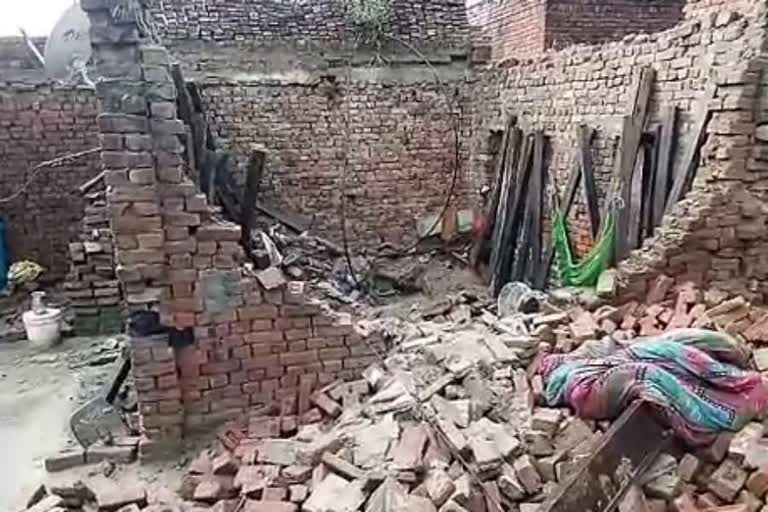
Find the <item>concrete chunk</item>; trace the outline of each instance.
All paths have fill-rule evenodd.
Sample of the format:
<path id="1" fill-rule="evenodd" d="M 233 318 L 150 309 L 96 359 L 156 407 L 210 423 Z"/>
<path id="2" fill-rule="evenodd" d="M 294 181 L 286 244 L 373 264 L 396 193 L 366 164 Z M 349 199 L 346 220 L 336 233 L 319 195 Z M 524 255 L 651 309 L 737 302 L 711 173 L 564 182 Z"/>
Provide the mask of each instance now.
<path id="1" fill-rule="evenodd" d="M 427 473 L 424 483 L 427 493 L 434 504 L 439 508 L 448 500 L 455 490 L 455 485 L 444 470 L 435 468 Z"/>
<path id="2" fill-rule="evenodd" d="M 118 486 L 113 484 L 109 486 L 94 490 L 99 511 L 111 511 L 116 510 L 124 506 L 134 504 L 143 507 L 147 505 L 147 498 L 145 489 L 141 486 L 129 485 Z"/>
<path id="3" fill-rule="evenodd" d="M 27 509 L 27 512 L 48 512 L 57 507 L 63 506 L 65 500 L 61 497 L 56 495 L 48 495 L 34 505 Z"/>
<path id="4" fill-rule="evenodd" d="M 732 502 L 743 487 L 747 479 L 747 473 L 731 460 L 725 460 L 715 471 L 711 476 L 707 488 L 717 496 L 727 502 Z"/>
<path id="5" fill-rule="evenodd" d="M 553 436 L 558 429 L 562 417 L 562 413 L 560 409 L 546 408 L 536 408 L 531 419 L 531 425 L 532 429 L 545 432 L 550 436 Z"/>
<path id="6" fill-rule="evenodd" d="M 430 402 L 440 416 L 451 421 L 457 426 L 461 428 L 467 428 L 470 423 L 470 413 L 471 401 L 466 399 L 449 401 L 437 395 L 431 398 Z"/>
<path id="7" fill-rule="evenodd" d="M 363 493 L 364 482 L 360 481 L 356 481 L 350 482 L 343 478 L 334 474 L 329 474 L 325 478 L 312 492 L 307 500 L 303 505 L 302 510 L 309 512 L 356 512 L 364 502 L 367 496 Z"/>
<path id="8" fill-rule="evenodd" d="M 763 425 L 761 423 L 753 422 L 748 424 L 737 433 L 734 436 L 728 449 L 728 457 L 735 461 L 737 464 L 742 465 L 750 451 L 758 444 L 764 433 Z"/>
<path id="9" fill-rule="evenodd" d="M 498 488 L 507 498 L 515 502 L 522 500 L 525 497 L 526 491 L 525 489 L 518 479 L 514 469 L 509 464 L 504 464 L 501 469 L 501 473 L 497 480 Z"/>
<path id="10" fill-rule="evenodd" d="M 404 427 L 400 440 L 395 449 L 393 458 L 395 468 L 401 470 L 413 470 L 421 467 L 422 463 L 422 456 L 428 439 L 427 430 L 424 425 L 416 425 L 412 424 Z"/>
<path id="11" fill-rule="evenodd" d="M 300 447 L 296 441 L 279 439 L 263 439 L 259 445 L 257 457 L 258 462 L 266 464 L 273 464 L 277 465 L 288 466 L 297 464 L 297 456 Z"/>
<path id="12" fill-rule="evenodd" d="M 236 475 L 239 466 L 238 462 L 232 454 L 226 451 L 214 459 L 212 463 L 213 474 L 218 475 Z"/>
<path id="13" fill-rule="evenodd" d="M 682 458 L 678 466 L 678 474 L 683 481 L 687 483 L 693 482 L 694 479 L 699 470 L 701 464 L 699 459 L 690 453 L 686 453 Z"/>
<path id="14" fill-rule="evenodd" d="M 348 479 L 362 479 L 366 477 L 365 472 L 351 463 L 336 455 L 329 452 L 327 452 L 322 455 L 321 461 L 332 471 Z"/>
<path id="15" fill-rule="evenodd" d="M 534 494 L 538 492 L 541 486 L 541 478 L 530 456 L 524 455 L 516 459 L 513 466 L 517 477 L 527 493 Z"/>
<path id="16" fill-rule="evenodd" d="M 371 496 L 365 508 L 365 512 L 398 512 L 401 510 L 408 510 L 409 498 L 407 488 L 392 478 L 386 478 Z"/>

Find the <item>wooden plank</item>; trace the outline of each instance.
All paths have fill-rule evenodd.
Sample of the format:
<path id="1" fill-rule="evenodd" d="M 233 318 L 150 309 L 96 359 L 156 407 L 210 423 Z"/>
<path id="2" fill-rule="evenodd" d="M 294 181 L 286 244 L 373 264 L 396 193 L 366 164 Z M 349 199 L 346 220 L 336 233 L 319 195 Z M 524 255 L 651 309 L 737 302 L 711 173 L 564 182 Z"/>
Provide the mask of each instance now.
<path id="1" fill-rule="evenodd" d="M 675 173 L 673 183 L 665 208 L 665 213 L 668 213 L 684 196 L 688 190 L 693 180 L 698 164 L 698 155 L 705 138 L 707 125 L 711 116 L 709 105 L 710 100 L 714 98 L 716 86 L 709 86 L 705 91 L 703 97 L 697 102 L 696 115 L 696 120 L 691 131 L 691 139 L 682 159 L 679 167 Z"/>
<path id="2" fill-rule="evenodd" d="M 486 210 L 487 228 L 487 232 L 479 235 L 473 246 L 470 256 L 470 263 L 473 268 L 477 268 L 479 263 L 480 255 L 486 251 L 489 245 L 493 248 L 494 235 L 496 232 L 496 224 L 501 196 L 504 184 L 505 172 L 510 145 L 512 141 L 516 117 L 513 116 L 508 120 L 501 143 L 494 157 L 494 184 L 491 194 L 491 200 Z"/>
<path id="3" fill-rule="evenodd" d="M 490 228 L 494 227 L 501 195 L 502 187 L 504 181 L 504 172 L 509 154 L 508 149 L 515 133 L 514 128 L 518 119 L 512 115 L 506 124 L 504 133 L 501 143 L 495 156 L 494 174 L 495 178 L 494 185 L 492 192 L 492 198 L 489 209 L 488 222 Z"/>
<path id="4" fill-rule="evenodd" d="M 643 187 L 643 194 L 640 237 L 642 241 L 652 236 L 654 227 L 653 222 L 653 216 L 655 204 L 655 196 L 654 189 L 657 177 L 658 169 L 658 153 L 660 148 L 660 144 L 662 127 L 659 125 L 653 133 L 647 134 L 648 142 L 644 145 L 646 153 Z"/>
<path id="5" fill-rule="evenodd" d="M 638 400 L 629 405 L 604 435 L 587 460 L 567 478 L 564 484 L 546 498 L 541 507 L 541 512 L 603 511 L 621 491 L 626 483 L 624 479 L 626 475 L 618 469 L 625 466 L 631 469 L 645 467 L 664 449 L 669 438 L 665 428 L 656 420 L 650 406 Z"/>
<path id="6" fill-rule="evenodd" d="M 541 194 L 542 178 L 544 170 L 544 132 L 538 129 L 534 132 L 533 145 L 533 157 L 528 192 L 525 196 L 525 207 L 523 213 L 522 229 L 515 256 L 514 267 L 511 277 L 511 281 L 519 281 L 532 282 L 529 278 L 537 266 L 538 259 L 541 251 L 541 234 L 536 232 L 536 223 L 540 223 L 541 210 L 542 206 Z"/>
<path id="7" fill-rule="evenodd" d="M 501 193 L 491 241 L 492 249 L 489 267 L 490 281 L 492 281 L 499 272 L 503 250 L 502 240 L 515 195 L 514 187 L 518 163 L 525 141 L 521 130 L 515 128 L 510 143 L 507 148 L 508 153 L 505 160 Z"/>
<path id="8" fill-rule="evenodd" d="M 289 212 L 280 208 L 273 204 L 265 201 L 256 201 L 256 210 L 281 223 L 292 230 L 297 233 L 302 233 L 309 230 L 314 220 L 314 217 L 310 218 L 295 212 Z"/>
<path id="9" fill-rule="evenodd" d="M 543 289 L 543 283 L 541 279 L 544 255 L 548 253 L 544 246 L 544 237 L 545 197 L 548 173 L 548 167 L 545 166 L 548 141 L 542 132 L 541 152 L 540 159 L 541 162 L 537 186 L 536 207 L 534 219 L 534 237 L 531 249 L 532 259 L 533 264 L 531 268 L 529 281 L 532 286 L 537 289 Z"/>
<path id="10" fill-rule="evenodd" d="M 530 175 L 533 152 L 533 145 L 532 136 L 528 135 L 524 139 L 518 161 L 516 176 L 516 185 L 506 224 L 503 230 L 500 242 L 501 248 L 499 259 L 494 275 L 493 288 L 496 295 L 501 289 L 509 280 L 514 260 L 515 247 L 521 225 L 523 220 Z"/>
<path id="11" fill-rule="evenodd" d="M 640 242 L 641 218 L 643 195 L 643 181 L 645 158 L 645 153 L 644 148 L 640 146 L 635 162 L 635 167 L 630 182 L 630 199 L 628 207 L 629 212 L 627 229 L 628 229 L 626 240 L 628 251 L 638 247 Z"/>
<path id="12" fill-rule="evenodd" d="M 628 255 L 630 248 L 629 240 L 630 230 L 630 208 L 632 184 L 632 179 L 636 165 L 638 150 L 647 115 L 647 111 L 650 100 L 650 95 L 655 75 L 653 68 L 645 67 L 640 73 L 633 89 L 632 99 L 634 100 L 630 110 L 631 114 L 623 118 L 622 124 L 621 143 L 616 161 L 616 175 L 619 181 L 623 206 L 619 211 L 617 223 L 615 250 L 615 258 L 617 262 L 622 260 Z"/>
<path id="13" fill-rule="evenodd" d="M 586 203 L 593 237 L 596 237 L 599 231 L 600 223 L 600 215 L 594 175 L 593 160 L 591 150 L 591 143 L 594 136 L 594 130 L 586 125 L 581 125 L 578 130 L 580 166 L 583 177 Z"/>
<path id="14" fill-rule="evenodd" d="M 669 194 L 671 183 L 673 159 L 676 145 L 676 138 L 675 138 L 677 118 L 677 108 L 673 106 L 665 109 L 662 115 L 662 123 L 660 129 L 659 139 L 657 144 L 658 148 L 656 170 L 656 174 L 653 189 L 653 205 L 652 222 L 654 227 L 659 226 L 661 223 L 667 201 Z"/>
<path id="15" fill-rule="evenodd" d="M 246 168 L 247 172 L 245 190 L 244 189 L 241 211 L 241 241 L 245 250 L 250 250 L 252 242 L 251 235 L 257 199 L 263 174 L 266 154 L 263 150 L 258 149 L 254 149 L 251 153 L 248 164 Z"/>

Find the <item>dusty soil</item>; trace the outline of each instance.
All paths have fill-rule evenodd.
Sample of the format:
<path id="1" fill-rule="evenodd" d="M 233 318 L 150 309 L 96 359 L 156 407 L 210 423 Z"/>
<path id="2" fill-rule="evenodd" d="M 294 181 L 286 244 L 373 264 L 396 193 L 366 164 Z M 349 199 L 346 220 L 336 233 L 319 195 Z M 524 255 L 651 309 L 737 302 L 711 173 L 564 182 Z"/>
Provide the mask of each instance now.
<path id="1" fill-rule="evenodd" d="M 35 350 L 26 342 L 0 344 L 0 439 L 2 439 L 4 464 L 0 465 L 0 502 L 10 510 L 18 510 L 45 476 L 44 458 L 75 442 L 70 433 L 68 421 L 70 415 L 77 406 L 95 395 L 111 378 L 117 356 L 119 352 L 119 341 L 113 338 L 70 338 L 54 349 L 42 352 Z"/>

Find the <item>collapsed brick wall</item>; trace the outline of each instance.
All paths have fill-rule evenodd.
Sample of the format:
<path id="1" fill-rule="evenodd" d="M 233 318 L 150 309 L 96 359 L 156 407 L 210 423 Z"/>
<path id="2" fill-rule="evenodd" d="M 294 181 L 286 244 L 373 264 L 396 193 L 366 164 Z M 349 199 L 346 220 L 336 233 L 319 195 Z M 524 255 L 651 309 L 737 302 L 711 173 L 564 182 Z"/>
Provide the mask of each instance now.
<path id="1" fill-rule="evenodd" d="M 139 28 L 142 13 L 129 9 L 114 9 L 115 0 L 90 0 L 82 5 L 101 28 L 91 36 L 99 74 L 111 79 L 99 89 L 101 112 L 98 119 L 106 184 L 110 187 L 107 197 L 117 248 L 118 273 L 131 311 L 159 310 L 162 324 L 173 329 L 170 336 L 191 342 L 169 347 L 169 335 L 132 335 L 129 342 L 143 431 L 148 437 L 178 437 L 184 430 L 230 418 L 255 405 L 278 401 L 288 415 L 307 410 L 309 393 L 321 383 L 345 376 L 372 361 L 371 351 L 346 318 L 337 319 L 321 312 L 318 305 L 304 302 L 303 283 L 286 283 L 279 269 L 271 269 L 255 275 L 241 266 L 244 258 L 239 227 L 215 218 L 205 198 L 184 174 L 182 137 L 186 128 L 176 117 L 175 90 L 169 71 L 169 56 L 163 47 L 149 43 Z"/>
<path id="2" fill-rule="evenodd" d="M 346 194 L 347 237 L 355 244 L 377 247 L 384 241 L 399 245 L 413 241 L 417 235 L 417 223 L 428 216 L 439 214 L 453 178 L 455 159 L 456 119 L 469 120 L 461 111 L 467 101 L 464 84 L 443 84 L 439 88 L 434 81 L 390 84 L 353 82 L 351 91 L 346 91 L 346 81 L 334 84 L 324 82 L 304 85 L 272 83 L 206 84 L 203 90 L 210 122 L 221 142 L 244 162 L 252 145 L 264 146 L 268 156 L 262 190 L 264 197 L 275 199 L 276 203 L 315 218 L 312 231 L 340 242 L 341 234 L 340 205 L 342 193 Z M 457 206 L 466 208 L 470 196 L 465 175 L 468 152 L 468 123 L 459 120 L 460 157 L 457 182 L 454 191 Z M 455 85 L 461 88 L 462 94 L 454 97 Z"/>
<path id="3" fill-rule="evenodd" d="M 0 80 L 0 160 L 2 167 L 2 177 L 0 181 L 0 196 L 5 197 L 17 191 L 32 175 L 31 168 L 38 163 L 61 156 L 98 147 L 96 120 L 97 105 L 95 95 L 87 89 L 54 85 L 49 83 L 4 83 L 5 80 L 27 79 L 10 72 Z M 9 247 L 12 259 L 33 259 L 48 269 L 47 278 L 62 278 L 67 270 L 68 243 L 78 234 L 83 210 L 83 199 L 76 189 L 99 172 L 98 155 L 93 154 L 57 167 L 43 169 L 19 197 L 0 206 L 0 212 L 7 223 Z"/>
<path id="4" fill-rule="evenodd" d="M 204 0 L 151 0 L 149 9 L 158 26 L 161 37 L 167 40 L 201 39 L 219 41 L 274 40 L 283 39 L 302 40 L 325 44 L 349 41 L 354 35 L 344 14 L 342 1 L 336 0 L 323 0 L 307 2 L 285 2 L 277 0 L 226 0 L 208 3 Z M 456 45 L 464 45 L 468 37 L 468 30 L 464 0 L 423 0 L 416 2 L 404 0 L 389 0 L 384 31 L 409 41 L 429 42 Z"/>
<path id="5" fill-rule="evenodd" d="M 716 87 L 714 100 L 708 103 L 713 114 L 693 191 L 665 219 L 660 231 L 620 265 L 626 297 L 643 294 L 650 279 L 662 272 L 672 275 L 680 282 L 689 280 L 764 299 L 767 289 L 760 283 L 768 270 L 764 260 L 765 216 L 763 212 L 762 162 L 764 149 L 755 143 L 755 127 L 761 120 L 762 106 L 756 110 L 763 61 L 758 58 L 764 41 L 765 7 L 756 2 L 738 4 L 742 10 L 734 10 L 732 5 L 714 11 L 689 4 L 687 19 L 673 29 L 654 35 L 641 35 L 628 42 L 575 48 L 549 55 L 532 64 L 513 66 L 480 79 L 476 91 L 472 173 L 476 184 L 487 183 L 490 170 L 488 127 L 502 125 L 505 114 L 516 113 L 525 125 L 544 128 L 553 142 L 552 171 L 561 194 L 575 159 L 575 132 L 582 122 L 598 129 L 593 151 L 600 199 L 604 202 L 614 170 L 615 138 L 619 135 L 621 116 L 628 114 L 631 88 L 644 65 L 656 70 L 649 115 L 649 128 L 659 122 L 661 109 L 674 104 L 680 111 L 680 131 L 675 157 L 676 169 L 685 150 L 692 142 L 689 128 L 696 117 L 695 106 L 709 85 Z M 582 250 L 591 245 L 582 197 L 572 218 L 571 235 Z"/>
<path id="6" fill-rule="evenodd" d="M 682 9 L 686 0 L 480 0 L 468 4 L 468 19 L 470 26 L 479 27 L 492 46 L 494 61 L 509 58 L 527 58 L 534 57 L 549 49 L 560 48 L 575 44 L 591 44 L 620 40 L 627 35 L 637 33 L 653 33 L 671 28 L 682 19 Z"/>

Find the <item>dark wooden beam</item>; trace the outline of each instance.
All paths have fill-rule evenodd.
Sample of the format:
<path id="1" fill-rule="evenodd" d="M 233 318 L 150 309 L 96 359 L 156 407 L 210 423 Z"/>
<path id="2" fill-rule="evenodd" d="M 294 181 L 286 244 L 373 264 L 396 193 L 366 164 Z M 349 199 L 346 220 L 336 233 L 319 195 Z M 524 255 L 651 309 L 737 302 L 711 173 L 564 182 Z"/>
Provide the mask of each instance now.
<path id="1" fill-rule="evenodd" d="M 677 108 L 673 106 L 666 108 L 662 115 L 662 122 L 659 135 L 657 159 L 657 166 L 653 189 L 653 207 L 652 222 L 654 227 L 659 226 L 662 220 L 670 190 L 672 174 L 674 154 L 676 145 L 676 140 Z"/>
<path id="2" fill-rule="evenodd" d="M 616 161 L 616 175 L 619 181 L 623 206 L 619 211 L 617 222 L 615 253 L 616 262 L 623 260 L 628 254 L 631 246 L 629 242 L 630 228 L 630 209 L 632 184 L 642 135 L 646 121 L 647 113 L 655 72 L 653 68 L 647 67 L 642 69 L 635 82 L 632 97 L 633 101 L 630 108 L 630 114 L 623 118 L 622 125 L 621 141 Z"/>
<path id="3" fill-rule="evenodd" d="M 581 171 L 583 176 L 585 197 L 593 237 L 597 236 L 600 226 L 600 214 L 598 202 L 598 198 L 594 175 L 593 160 L 591 150 L 591 143 L 594 136 L 594 130 L 586 125 L 581 125 L 578 130 L 579 148 L 579 156 Z"/>
<path id="4" fill-rule="evenodd" d="M 684 197 L 690 187 L 697 169 L 699 152 L 706 135 L 706 127 L 710 118 L 709 102 L 714 98 L 716 89 L 714 85 L 708 87 L 697 103 L 695 122 L 690 132 L 690 140 L 679 166 L 675 173 L 673 184 L 665 208 L 666 214 Z"/>

